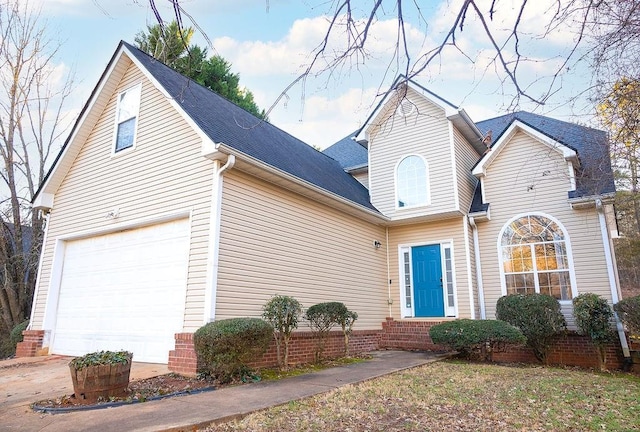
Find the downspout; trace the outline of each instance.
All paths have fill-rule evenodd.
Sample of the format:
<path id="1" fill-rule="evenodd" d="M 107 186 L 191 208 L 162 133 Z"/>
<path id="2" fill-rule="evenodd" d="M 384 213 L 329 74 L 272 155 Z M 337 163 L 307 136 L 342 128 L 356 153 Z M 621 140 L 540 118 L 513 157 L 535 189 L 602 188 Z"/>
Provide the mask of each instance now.
<path id="1" fill-rule="evenodd" d="M 480 254 L 479 242 L 477 226 L 474 217 L 469 217 L 469 224 L 471 225 L 472 229 L 474 248 L 474 252 L 476 269 L 476 279 L 478 291 L 478 300 L 480 308 L 480 315 L 481 319 L 486 319 L 486 312 L 484 295 L 482 274 Z"/>
<path id="2" fill-rule="evenodd" d="M 619 300 L 618 292 L 614 270 L 614 265 L 611 250 L 612 246 L 609 236 L 609 232 L 606 219 L 604 212 L 604 206 L 601 199 L 596 199 L 595 203 L 598 215 L 600 225 L 603 244 L 605 251 L 605 258 L 606 260 L 612 298 L 612 303 L 615 305 Z M 616 322 L 616 326 L 623 353 L 625 358 L 630 358 L 630 352 L 623 326 L 616 312 L 614 310 L 614 317 Z"/>
<path id="3" fill-rule="evenodd" d="M 388 316 L 392 318 L 392 307 L 393 301 L 391 295 L 391 285 L 390 272 L 389 249 L 389 234 L 388 227 L 385 227 L 386 233 L 385 232 L 386 238 L 385 242 L 386 248 L 386 255 L 387 273 L 388 295 L 388 302 L 389 312 Z"/>
<path id="4" fill-rule="evenodd" d="M 229 155 L 225 164 L 221 168 L 219 160 L 214 161 L 214 169 L 212 185 L 210 216 L 209 245 L 208 244 L 209 253 L 207 269 L 207 285 L 208 289 L 205 292 L 205 308 L 203 316 L 204 324 L 215 320 L 215 310 L 217 291 L 218 270 L 219 262 L 219 245 L 221 214 L 223 183 L 223 174 L 235 165 L 236 159 L 234 155 Z"/>
<path id="5" fill-rule="evenodd" d="M 49 226 L 50 210 L 45 213 L 44 226 L 44 231 L 39 261 L 35 285 L 35 288 L 33 296 L 30 316 L 29 321 L 27 328 L 28 330 L 32 330 L 34 310 L 39 293 L 40 281 L 42 271 L 43 261 L 45 249 L 47 242 Z"/>

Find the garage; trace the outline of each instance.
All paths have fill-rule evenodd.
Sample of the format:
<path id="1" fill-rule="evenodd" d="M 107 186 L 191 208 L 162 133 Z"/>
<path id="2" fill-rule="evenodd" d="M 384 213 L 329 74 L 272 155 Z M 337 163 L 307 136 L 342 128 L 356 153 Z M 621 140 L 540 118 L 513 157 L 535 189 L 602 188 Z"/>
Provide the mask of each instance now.
<path id="1" fill-rule="evenodd" d="M 128 350 L 134 353 L 134 361 L 158 363 L 168 363 L 168 352 L 174 348 L 174 334 L 182 331 L 184 315 L 189 246 L 189 221 L 185 219 L 66 242 L 64 246 L 64 257 L 55 325 L 52 337 L 51 353 L 76 356 L 99 350 Z"/>

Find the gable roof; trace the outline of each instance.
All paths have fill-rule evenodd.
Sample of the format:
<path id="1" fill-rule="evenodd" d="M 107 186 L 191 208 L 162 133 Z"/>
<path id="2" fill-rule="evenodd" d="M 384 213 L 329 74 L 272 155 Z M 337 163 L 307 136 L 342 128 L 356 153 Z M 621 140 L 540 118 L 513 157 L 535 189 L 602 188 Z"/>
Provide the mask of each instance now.
<path id="1" fill-rule="evenodd" d="M 480 155 L 484 150 L 482 142 L 483 136 L 464 109 L 458 107 L 436 94 L 403 75 L 399 75 L 360 129 L 355 134 L 356 141 L 359 141 L 368 139 L 368 129 L 377 122 L 376 121 L 385 110 L 388 103 L 398 103 L 397 92 L 404 85 L 423 97 L 431 103 L 443 110 L 447 119 L 451 121 L 475 149 Z"/>
<path id="2" fill-rule="evenodd" d="M 576 152 L 580 163 L 576 176 L 576 190 L 569 193 L 569 198 L 577 198 L 616 192 L 608 149 L 608 136 L 604 131 L 527 112 L 520 111 L 475 123 L 485 136 L 488 132 L 492 130 L 493 142 L 497 143 L 514 122 L 520 122 L 527 126 Z"/>
<path id="3" fill-rule="evenodd" d="M 374 206 L 370 203 L 368 190 L 355 179 L 344 171 L 338 162 L 271 124 L 258 118 L 196 82 L 184 76 L 126 42 L 121 41 L 111 60 L 53 165 L 36 195 L 35 201 L 51 182 L 49 193 L 54 193 L 57 187 L 51 180 L 54 172 L 63 166 L 62 171 L 68 170 L 73 158 L 64 156 L 73 145 L 82 147 L 83 140 L 74 138 L 83 125 L 88 108 L 100 98 L 100 94 L 124 55 L 135 63 L 195 128 L 203 138 L 215 144 L 223 144 L 242 157 L 262 163 L 285 175 L 293 176 L 309 186 L 314 186 L 371 212 L 378 213 Z M 62 180 L 58 175 L 57 184 Z"/>

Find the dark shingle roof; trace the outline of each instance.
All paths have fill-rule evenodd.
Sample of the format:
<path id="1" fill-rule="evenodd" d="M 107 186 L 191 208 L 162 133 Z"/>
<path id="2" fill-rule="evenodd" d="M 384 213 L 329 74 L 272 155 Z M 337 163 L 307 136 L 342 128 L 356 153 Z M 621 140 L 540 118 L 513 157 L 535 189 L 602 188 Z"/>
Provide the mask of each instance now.
<path id="1" fill-rule="evenodd" d="M 569 192 L 569 198 L 574 198 L 615 192 L 615 187 L 608 149 L 608 135 L 603 131 L 527 112 L 521 111 L 475 123 L 484 135 L 491 129 L 494 144 L 514 121 L 518 120 L 545 135 L 563 144 L 577 152 L 581 165 L 576 176 L 576 191 Z"/>
<path id="2" fill-rule="evenodd" d="M 324 150 L 323 153 L 337 161 L 341 165 L 343 169 L 366 166 L 368 163 L 368 150 L 351 138 L 355 136 L 356 131 L 340 140 Z"/>
<path id="3" fill-rule="evenodd" d="M 350 175 L 346 173 L 338 162 L 271 124 L 261 120 L 215 93 L 182 75 L 126 42 L 121 42 L 194 121 L 203 132 L 215 143 L 223 143 L 237 151 L 241 152 L 262 162 L 371 210 L 377 210 L 370 202 L 368 190 Z"/>

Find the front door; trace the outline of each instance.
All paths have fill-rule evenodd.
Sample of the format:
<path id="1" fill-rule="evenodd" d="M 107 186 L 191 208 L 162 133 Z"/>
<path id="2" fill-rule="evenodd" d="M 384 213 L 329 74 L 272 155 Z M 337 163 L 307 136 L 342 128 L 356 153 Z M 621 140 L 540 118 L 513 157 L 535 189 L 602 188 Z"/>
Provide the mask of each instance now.
<path id="1" fill-rule="evenodd" d="M 421 246 L 412 248 L 412 266 L 415 309 L 414 313 L 416 317 L 444 317 L 444 307 L 442 273 L 442 269 L 440 245 L 433 245 Z"/>

